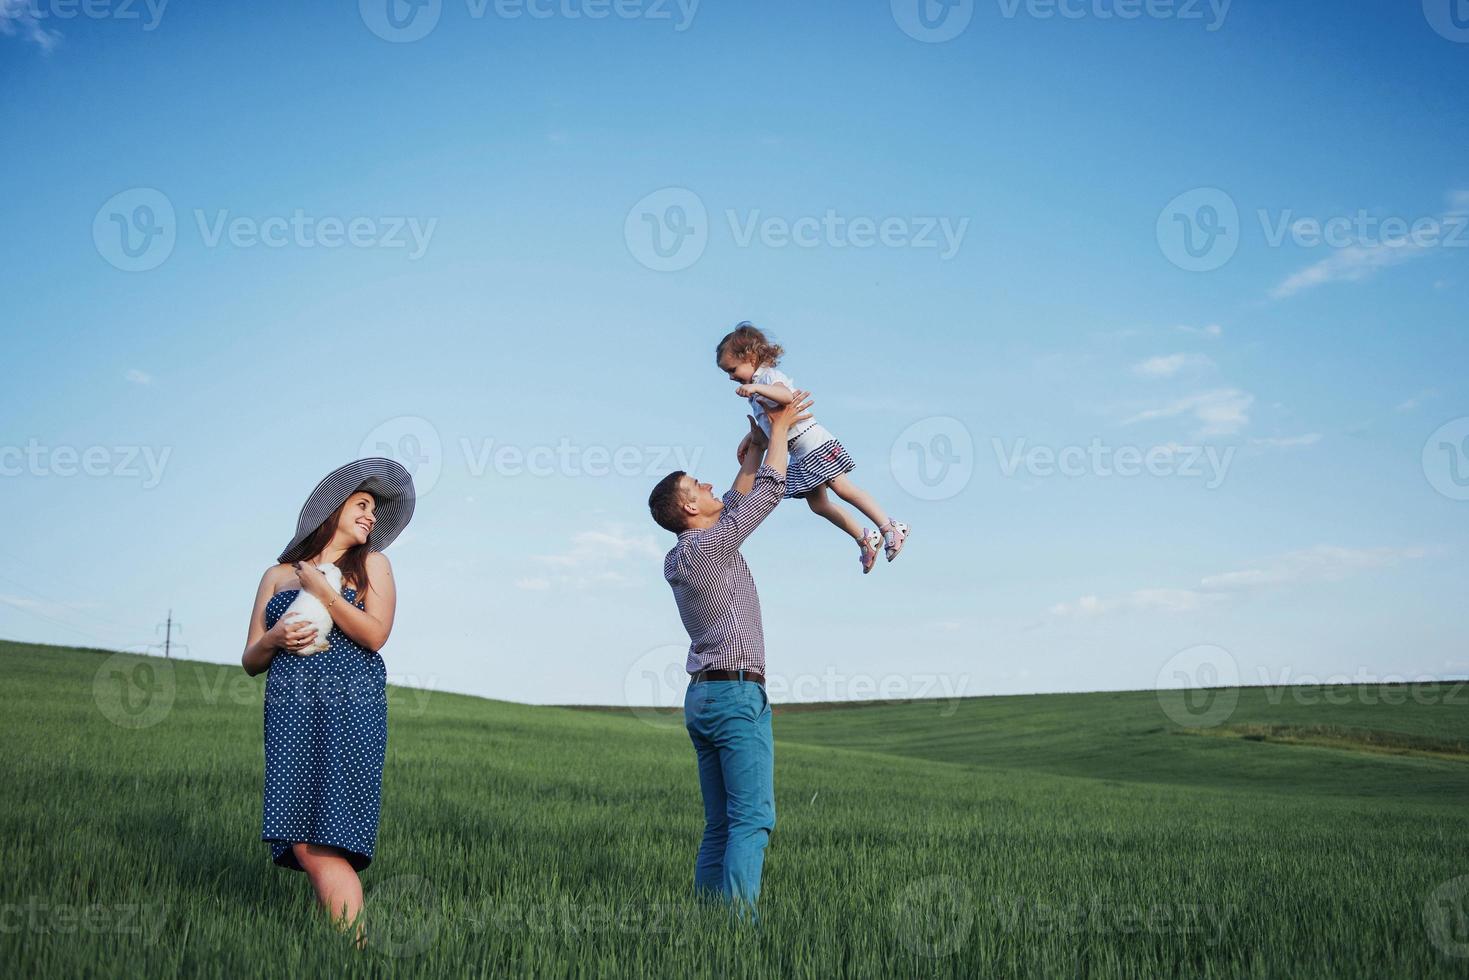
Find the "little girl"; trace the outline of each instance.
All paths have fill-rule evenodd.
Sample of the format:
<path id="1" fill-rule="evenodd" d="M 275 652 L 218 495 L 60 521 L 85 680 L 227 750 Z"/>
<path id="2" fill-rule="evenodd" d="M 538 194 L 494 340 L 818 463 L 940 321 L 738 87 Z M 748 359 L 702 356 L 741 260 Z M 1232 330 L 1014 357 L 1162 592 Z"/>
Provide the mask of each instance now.
<path id="1" fill-rule="evenodd" d="M 855 484 L 847 475 L 856 465 L 834 435 L 813 419 L 797 424 L 790 433 L 785 498 L 805 498 L 811 510 L 832 522 L 856 540 L 861 550 L 860 561 L 864 575 L 875 566 L 878 546 L 883 546 L 889 563 L 900 553 L 911 528 L 902 523 L 890 520 L 873 497 Z M 739 385 L 736 394 L 749 400 L 754 418 L 768 438 L 771 427 L 766 408 L 789 403 L 795 389 L 792 379 L 777 369 L 784 348 L 769 341 L 763 332 L 746 321 L 727 334 L 716 347 L 717 366 Z M 851 514 L 827 496 L 828 487 L 842 500 L 858 509 L 878 526 L 879 531 L 861 527 Z M 748 435 L 738 450 L 741 460 L 749 447 Z"/>

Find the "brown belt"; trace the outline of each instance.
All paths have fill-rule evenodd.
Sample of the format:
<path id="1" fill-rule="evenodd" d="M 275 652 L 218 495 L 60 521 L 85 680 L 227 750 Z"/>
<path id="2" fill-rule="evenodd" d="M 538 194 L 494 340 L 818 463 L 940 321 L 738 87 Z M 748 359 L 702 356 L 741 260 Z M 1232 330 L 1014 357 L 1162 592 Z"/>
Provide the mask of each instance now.
<path id="1" fill-rule="evenodd" d="M 750 681 L 764 686 L 765 681 L 763 674 L 748 670 L 711 670 L 698 671 L 690 676 L 690 683 L 698 683 L 706 681 L 722 681 L 727 680 Z"/>

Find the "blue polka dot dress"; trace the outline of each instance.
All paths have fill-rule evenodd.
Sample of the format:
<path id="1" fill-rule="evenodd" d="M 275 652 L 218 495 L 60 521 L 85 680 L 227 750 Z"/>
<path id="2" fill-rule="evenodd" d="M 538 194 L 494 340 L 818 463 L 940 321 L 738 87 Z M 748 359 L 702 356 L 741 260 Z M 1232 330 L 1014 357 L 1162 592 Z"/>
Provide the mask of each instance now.
<path id="1" fill-rule="evenodd" d="M 265 773 L 262 839 L 271 843 L 272 860 L 281 867 L 301 871 L 290 845 L 299 841 L 338 847 L 358 872 L 371 864 L 376 841 L 387 732 L 386 671 L 379 653 L 362 648 L 334 625 L 328 636 L 329 649 L 306 657 L 278 650 L 268 670 L 264 708 Z M 265 609 L 265 628 L 271 629 L 296 597 L 298 589 L 274 594 Z M 354 589 L 344 588 L 341 595 L 361 609 Z"/>

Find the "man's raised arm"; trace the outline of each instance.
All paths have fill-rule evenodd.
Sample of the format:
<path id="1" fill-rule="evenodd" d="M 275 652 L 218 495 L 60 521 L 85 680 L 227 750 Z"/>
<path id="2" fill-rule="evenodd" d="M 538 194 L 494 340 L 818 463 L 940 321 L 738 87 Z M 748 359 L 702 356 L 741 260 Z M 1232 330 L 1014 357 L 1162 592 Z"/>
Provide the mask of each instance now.
<path id="1" fill-rule="evenodd" d="M 698 549 L 713 557 L 721 558 L 731 555 L 749 535 L 775 508 L 783 496 L 788 456 L 789 429 L 795 423 L 810 417 L 811 400 L 808 392 L 798 391 L 789 404 L 770 411 L 771 431 L 767 446 L 760 448 L 753 434 L 741 462 L 741 470 L 732 489 L 736 492 L 726 495 L 725 509 L 716 524 L 698 536 Z M 762 448 L 765 462 L 761 465 Z"/>

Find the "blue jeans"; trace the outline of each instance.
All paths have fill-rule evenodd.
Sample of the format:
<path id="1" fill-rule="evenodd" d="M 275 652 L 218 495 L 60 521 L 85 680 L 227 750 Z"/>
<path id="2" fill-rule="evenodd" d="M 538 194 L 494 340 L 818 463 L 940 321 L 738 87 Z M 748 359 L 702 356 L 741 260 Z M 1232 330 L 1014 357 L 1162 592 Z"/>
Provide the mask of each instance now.
<path id="1" fill-rule="evenodd" d="M 763 687 L 751 681 L 726 680 L 691 683 L 686 692 L 684 711 L 685 723 L 696 750 L 706 824 L 696 863 L 695 892 L 715 896 L 752 913 L 759 895 L 764 852 L 775 823 L 773 780 L 774 754 L 770 703 Z"/>

